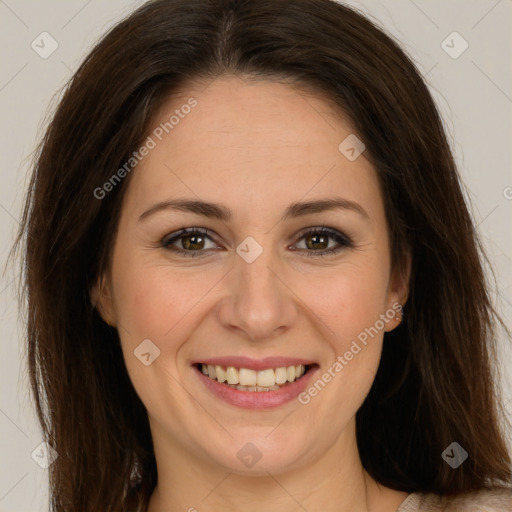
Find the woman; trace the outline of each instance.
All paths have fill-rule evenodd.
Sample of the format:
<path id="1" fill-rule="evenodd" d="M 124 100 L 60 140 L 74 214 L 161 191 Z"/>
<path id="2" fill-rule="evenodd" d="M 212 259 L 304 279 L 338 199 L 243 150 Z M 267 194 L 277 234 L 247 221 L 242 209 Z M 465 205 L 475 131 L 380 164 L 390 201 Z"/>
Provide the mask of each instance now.
<path id="1" fill-rule="evenodd" d="M 462 195 L 458 174 L 434 102 L 414 65 L 387 35 L 353 10 L 328 0 L 268 1 L 155 0 L 147 3 L 111 30 L 91 52 L 72 79 L 43 140 L 29 190 L 20 238 L 26 233 L 25 274 L 28 297 L 28 344 L 31 384 L 46 437 L 59 456 L 50 467 L 51 501 L 55 511 L 307 510 L 391 512 L 465 510 L 471 505 L 495 511 L 512 510 L 511 466 L 493 373 L 495 315 L 485 283 L 479 242 Z"/>

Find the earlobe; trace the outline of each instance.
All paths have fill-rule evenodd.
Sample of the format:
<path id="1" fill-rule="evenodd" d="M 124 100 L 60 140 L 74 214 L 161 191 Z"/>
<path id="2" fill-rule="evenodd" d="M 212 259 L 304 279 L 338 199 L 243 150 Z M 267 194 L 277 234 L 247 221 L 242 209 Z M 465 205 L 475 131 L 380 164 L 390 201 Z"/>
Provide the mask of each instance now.
<path id="1" fill-rule="evenodd" d="M 409 289 L 410 277 L 412 265 L 412 256 L 410 248 L 404 255 L 397 271 L 395 278 L 394 286 L 395 292 L 397 296 L 397 300 L 401 305 L 403 309 L 408 299 L 409 293 Z"/>
<path id="2" fill-rule="evenodd" d="M 116 327 L 115 315 L 114 315 L 110 288 L 104 276 L 101 276 L 90 291 L 90 298 L 92 306 L 97 310 L 104 322 L 113 327 Z"/>
<path id="3" fill-rule="evenodd" d="M 399 267 L 393 275 L 393 286 L 391 295 L 392 299 L 390 307 L 396 312 L 395 317 L 390 324 L 389 328 L 384 330 L 388 332 L 392 330 L 402 323 L 404 316 L 404 312 L 403 310 L 408 299 L 409 293 L 410 276 L 412 265 L 412 258 L 411 251 L 407 251 Z"/>

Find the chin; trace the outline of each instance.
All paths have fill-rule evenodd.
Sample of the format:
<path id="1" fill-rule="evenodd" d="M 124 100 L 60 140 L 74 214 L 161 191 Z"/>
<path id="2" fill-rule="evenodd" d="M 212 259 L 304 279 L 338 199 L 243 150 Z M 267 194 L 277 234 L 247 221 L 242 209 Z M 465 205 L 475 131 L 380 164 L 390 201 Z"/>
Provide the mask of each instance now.
<path id="1" fill-rule="evenodd" d="M 244 429 L 244 433 L 236 435 L 231 431 L 234 437 L 225 436 L 226 445 L 209 446 L 208 451 L 212 460 L 219 465 L 239 475 L 256 476 L 268 476 L 268 473 L 277 474 L 291 469 L 304 457 L 305 449 L 305 439 L 297 433 L 292 433 L 286 430 L 286 426 L 282 425 L 257 429 L 251 428 Z M 282 432 L 276 433 L 281 428 Z"/>

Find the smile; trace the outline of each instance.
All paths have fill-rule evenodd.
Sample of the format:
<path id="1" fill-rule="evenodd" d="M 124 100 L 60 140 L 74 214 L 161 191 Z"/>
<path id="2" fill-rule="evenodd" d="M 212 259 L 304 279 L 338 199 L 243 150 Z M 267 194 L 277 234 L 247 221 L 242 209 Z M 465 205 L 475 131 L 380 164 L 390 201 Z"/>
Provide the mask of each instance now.
<path id="1" fill-rule="evenodd" d="M 262 360 L 258 360 L 245 357 L 234 357 L 230 356 L 196 360 L 192 365 L 195 374 L 210 396 L 235 407 L 249 409 L 272 409 L 293 401 L 306 389 L 320 369 L 318 364 L 310 360 L 286 357 L 269 357 Z"/>
<path id="2" fill-rule="evenodd" d="M 300 379 L 306 372 L 308 367 L 301 364 L 293 366 L 285 366 L 274 368 L 269 368 L 258 371 L 246 368 L 237 368 L 232 366 L 210 365 L 199 363 L 198 367 L 204 375 L 211 379 L 224 384 L 240 391 L 254 392 L 269 391 L 275 391 L 288 384 Z"/>

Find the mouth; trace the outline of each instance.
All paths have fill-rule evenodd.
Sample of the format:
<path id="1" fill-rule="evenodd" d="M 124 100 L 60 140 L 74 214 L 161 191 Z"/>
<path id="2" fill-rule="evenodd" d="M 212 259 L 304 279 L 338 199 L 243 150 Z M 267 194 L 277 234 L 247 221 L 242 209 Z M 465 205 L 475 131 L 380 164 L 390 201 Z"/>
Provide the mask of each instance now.
<path id="1" fill-rule="evenodd" d="M 321 367 L 317 364 L 311 361 L 294 358 L 282 357 L 274 357 L 261 360 L 256 360 L 244 357 L 220 357 L 191 363 L 195 374 L 210 396 L 237 408 L 257 410 L 266 410 L 276 408 L 294 400 L 305 390 Z"/>
<path id="2" fill-rule="evenodd" d="M 303 378 L 306 373 L 315 365 L 311 364 L 305 365 L 301 364 L 297 365 L 282 366 L 274 368 L 267 368 L 260 370 L 254 370 L 249 368 L 208 364 L 204 363 L 196 363 L 195 366 L 202 374 L 215 381 L 230 387 L 239 391 L 250 392 L 263 392 L 276 391 L 289 385 Z"/>

